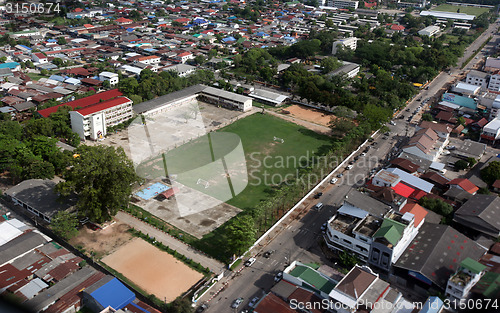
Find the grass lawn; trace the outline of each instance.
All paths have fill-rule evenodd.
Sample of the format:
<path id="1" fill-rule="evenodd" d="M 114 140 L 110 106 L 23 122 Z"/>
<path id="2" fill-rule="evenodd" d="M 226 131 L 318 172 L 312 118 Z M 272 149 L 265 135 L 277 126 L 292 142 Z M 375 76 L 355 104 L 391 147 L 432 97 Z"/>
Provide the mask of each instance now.
<path id="1" fill-rule="evenodd" d="M 459 6 L 447 4 L 443 4 L 431 10 L 434 11 L 441 11 L 448 12 L 457 13 L 457 10 L 460 10 L 459 13 L 464 13 L 466 14 L 478 16 L 485 12 L 489 11 L 489 9 L 487 8 L 473 7 Z"/>
<path id="2" fill-rule="evenodd" d="M 34 73 L 27 73 L 25 74 L 31 78 L 31 79 L 35 81 L 35 80 L 37 81 L 41 78 L 48 77 L 40 74 Z"/>
<path id="3" fill-rule="evenodd" d="M 261 201 L 266 199 L 272 191 L 272 187 L 277 185 L 286 179 L 294 177 L 300 161 L 305 161 L 306 157 L 322 154 L 329 150 L 331 143 L 331 138 L 316 133 L 303 127 L 271 115 L 256 113 L 208 135 L 203 136 L 189 143 L 183 145 L 165 154 L 165 159 L 169 174 L 178 174 L 177 180 L 187 186 L 209 194 L 223 201 L 227 201 L 227 179 L 225 175 L 221 175 L 221 167 L 208 165 L 225 156 L 227 164 L 233 164 L 233 169 L 238 169 L 239 164 L 234 157 L 228 155 L 239 143 L 239 138 L 244 151 L 248 176 L 248 184 L 241 192 L 227 202 L 244 210 L 253 208 Z M 156 177 L 164 173 L 163 159 L 160 155 L 151 162 L 146 162 L 137 168 L 138 175 L 146 175 L 150 174 Z M 205 186 L 197 183 L 199 177 L 210 182 L 210 190 L 204 190 Z M 203 171 L 194 173 L 188 171 L 202 167 Z M 273 137 L 284 138 L 284 143 L 275 141 Z M 240 170 L 237 175 L 245 172 Z M 235 134 L 239 137 L 230 134 Z"/>
<path id="4" fill-rule="evenodd" d="M 266 199 L 274 183 L 278 184 L 289 175 L 295 175 L 296 170 L 299 166 L 300 157 L 320 155 L 329 150 L 331 143 L 331 138 L 318 134 L 301 126 L 295 124 L 267 114 L 263 115 L 258 113 L 233 123 L 220 131 L 236 133 L 241 139 L 245 154 L 249 177 L 248 186 L 238 195 L 227 203 L 243 209 L 253 208 L 262 200 Z M 285 139 L 283 143 L 274 141 L 274 137 Z"/>

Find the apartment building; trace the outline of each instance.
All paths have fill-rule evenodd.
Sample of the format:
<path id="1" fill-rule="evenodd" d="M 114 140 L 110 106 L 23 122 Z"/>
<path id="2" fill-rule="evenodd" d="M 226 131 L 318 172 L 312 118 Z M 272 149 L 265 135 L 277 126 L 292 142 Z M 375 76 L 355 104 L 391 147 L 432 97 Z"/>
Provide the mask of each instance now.
<path id="1" fill-rule="evenodd" d="M 332 54 L 335 55 L 339 48 L 340 47 L 344 47 L 348 48 L 352 50 L 356 50 L 358 38 L 354 37 L 351 37 L 339 40 L 338 40 L 333 43 L 332 50 Z"/>

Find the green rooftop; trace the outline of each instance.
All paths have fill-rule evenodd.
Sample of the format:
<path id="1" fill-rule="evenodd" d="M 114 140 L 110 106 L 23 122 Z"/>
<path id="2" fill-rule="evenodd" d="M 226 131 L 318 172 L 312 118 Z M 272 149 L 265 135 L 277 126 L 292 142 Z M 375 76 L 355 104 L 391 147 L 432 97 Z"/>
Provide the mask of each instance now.
<path id="1" fill-rule="evenodd" d="M 486 266 L 476 261 L 469 257 L 467 257 L 460 263 L 460 267 L 467 269 L 473 273 L 478 274 L 483 271 L 487 268 Z"/>
<path id="2" fill-rule="evenodd" d="M 481 294 L 486 298 L 493 299 L 500 297 L 500 273 L 490 272 L 486 272 L 480 280 L 474 287 L 475 291 Z"/>
<path id="3" fill-rule="evenodd" d="M 387 241 L 393 245 L 396 245 L 402 237 L 404 230 L 406 226 L 403 224 L 394 220 L 385 218 L 387 219 L 384 219 L 381 226 L 374 235 L 374 237 L 382 237 L 386 239 Z"/>
<path id="4" fill-rule="evenodd" d="M 316 271 L 307 266 L 297 265 L 289 274 L 300 279 L 309 285 L 313 287 L 318 290 L 328 294 L 332 291 L 335 286 L 333 282 L 328 279 L 324 277 Z"/>

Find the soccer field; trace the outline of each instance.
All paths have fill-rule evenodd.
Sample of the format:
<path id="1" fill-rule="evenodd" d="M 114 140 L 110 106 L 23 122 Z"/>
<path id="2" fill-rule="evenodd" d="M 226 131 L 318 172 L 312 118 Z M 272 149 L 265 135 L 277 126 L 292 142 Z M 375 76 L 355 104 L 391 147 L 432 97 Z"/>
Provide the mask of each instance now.
<path id="1" fill-rule="evenodd" d="M 178 180 L 191 188 L 201 191 L 209 191 L 212 196 L 223 201 L 230 199 L 227 203 L 242 209 L 254 208 L 261 200 L 265 200 L 273 186 L 279 185 L 285 180 L 289 181 L 294 178 L 300 162 L 315 155 L 320 155 L 329 149 L 331 145 L 331 138 L 317 133 L 298 125 L 270 115 L 256 113 L 233 123 L 208 136 L 204 136 L 183 145 L 165 154 L 165 160 L 160 156 L 143 164 L 137 168 L 139 175 L 157 177 L 165 173 L 164 164 L 169 168 L 168 172 L 171 174 L 170 168 L 174 168 L 179 172 L 187 171 L 198 168 L 204 168 L 203 173 L 194 175 L 179 175 Z M 233 198 L 227 196 L 227 178 L 218 166 L 208 166 L 212 161 L 224 157 L 226 163 L 232 166 L 232 183 L 234 188 L 248 174 L 248 182 L 245 188 Z M 230 155 L 240 142 L 243 149 L 245 159 L 239 160 L 236 154 Z M 208 182 L 209 189 L 197 179 L 203 175 L 203 182 Z"/>
<path id="2" fill-rule="evenodd" d="M 474 7 L 459 6 L 447 4 L 442 4 L 435 8 L 430 11 L 441 11 L 448 12 L 457 13 L 458 10 L 460 10 L 459 13 L 464 13 L 466 14 L 478 16 L 485 12 L 489 11 L 490 10 L 486 8 Z"/>
<path id="3" fill-rule="evenodd" d="M 222 129 L 221 131 L 230 132 L 240 136 L 244 150 L 249 179 L 247 187 L 238 195 L 227 202 L 242 209 L 253 208 L 262 200 L 267 199 L 269 190 L 283 180 L 295 176 L 300 161 L 327 150 L 331 147 L 331 138 L 317 133 L 298 125 L 270 115 L 255 114 L 238 121 Z M 279 138 L 274 141 L 274 137 Z M 279 139 L 283 139 L 283 143 Z"/>

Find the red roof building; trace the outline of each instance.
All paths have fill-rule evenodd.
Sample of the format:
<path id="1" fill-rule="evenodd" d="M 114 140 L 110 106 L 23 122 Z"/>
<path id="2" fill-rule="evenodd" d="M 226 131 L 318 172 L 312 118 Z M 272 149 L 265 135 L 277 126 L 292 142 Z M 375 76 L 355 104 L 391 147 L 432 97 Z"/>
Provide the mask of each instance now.
<path id="1" fill-rule="evenodd" d="M 104 92 L 98 93 L 94 95 L 80 99 L 68 102 L 52 107 L 42 110 L 37 112 L 43 117 L 49 117 L 50 114 L 57 112 L 58 108 L 62 106 L 70 106 L 74 111 L 78 107 L 84 107 L 101 102 L 102 101 L 106 101 L 123 95 L 118 89 L 115 89 Z"/>
<path id="2" fill-rule="evenodd" d="M 405 29 L 406 28 L 402 25 L 394 24 L 392 24 L 390 29 L 396 31 L 404 31 Z M 375 4 L 376 6 L 376 3 Z M 366 7 L 366 4 L 365 5 Z"/>
<path id="3" fill-rule="evenodd" d="M 405 184 L 401 182 L 398 183 L 398 184 L 391 188 L 398 194 L 406 198 L 409 198 L 411 194 L 415 192 L 415 189 L 410 187 Z"/>
<path id="4" fill-rule="evenodd" d="M 128 97 L 119 96 L 105 101 L 89 103 L 82 108 L 69 112 L 71 121 L 72 130 L 78 134 L 83 141 L 88 137 L 93 140 L 97 140 L 103 138 L 107 133 L 107 128 L 124 122 L 133 117 L 132 102 Z"/>
<path id="5" fill-rule="evenodd" d="M 457 178 L 448 182 L 448 185 L 456 187 L 461 189 L 471 194 L 475 194 L 479 189 L 479 188 L 466 178 Z"/>

